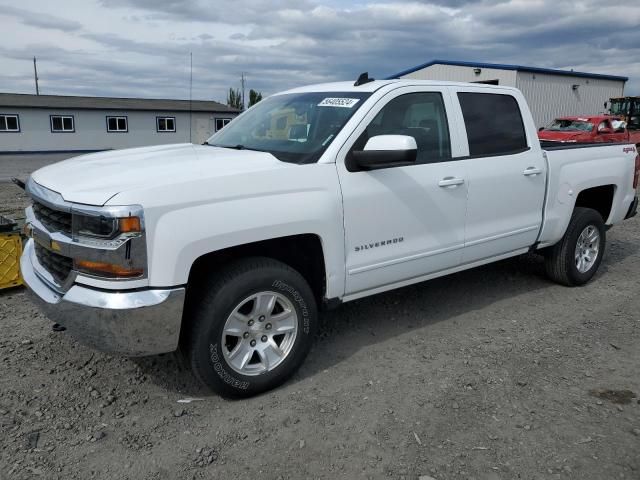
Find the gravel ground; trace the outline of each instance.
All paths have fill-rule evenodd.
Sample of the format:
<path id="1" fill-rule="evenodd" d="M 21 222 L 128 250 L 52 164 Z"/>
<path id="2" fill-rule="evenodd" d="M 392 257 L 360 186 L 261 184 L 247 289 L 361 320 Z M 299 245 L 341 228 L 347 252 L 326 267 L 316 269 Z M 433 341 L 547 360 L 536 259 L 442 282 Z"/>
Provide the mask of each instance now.
<path id="1" fill-rule="evenodd" d="M 7 182 L 13 177 L 17 177 L 24 180 L 30 173 L 42 167 L 78 155 L 73 153 L 52 153 L 50 154 L 24 154 L 16 155 L 0 154 L 0 188 L 2 188 L 1 183 Z"/>
<path id="2" fill-rule="evenodd" d="M 610 231 L 608 249 L 599 274 L 587 287 L 571 289 L 552 284 L 544 278 L 540 261 L 535 255 L 518 258 L 354 302 L 322 315 L 322 327 L 309 358 L 291 381 L 274 391 L 249 400 L 228 401 L 201 389 L 173 355 L 128 360 L 94 352 L 51 330 L 51 324 L 30 304 L 21 288 L 0 293 L 0 371 L 0 478 L 89 479 L 311 478 L 478 479 L 640 479 L 640 326 L 639 219 L 633 219 Z M 22 207 L 25 200 L 14 186 L 0 183 L 0 207 L 8 213 Z"/>
<path id="3" fill-rule="evenodd" d="M 25 218 L 24 209 L 28 202 L 28 198 L 21 189 L 11 183 L 4 183 L 0 182 L 0 215 L 2 215 L 14 219 Z"/>

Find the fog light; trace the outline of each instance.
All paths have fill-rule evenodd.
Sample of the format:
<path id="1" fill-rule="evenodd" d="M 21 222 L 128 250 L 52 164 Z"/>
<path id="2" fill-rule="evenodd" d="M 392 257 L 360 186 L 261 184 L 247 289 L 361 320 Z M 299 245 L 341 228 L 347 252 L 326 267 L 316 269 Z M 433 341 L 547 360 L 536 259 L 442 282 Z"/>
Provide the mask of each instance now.
<path id="1" fill-rule="evenodd" d="M 110 278 L 129 278 L 141 276 L 143 274 L 143 270 L 139 268 L 130 268 L 119 265 L 103 262 L 99 262 L 84 260 L 74 260 L 74 268 L 79 271 L 99 276 L 102 276 Z"/>

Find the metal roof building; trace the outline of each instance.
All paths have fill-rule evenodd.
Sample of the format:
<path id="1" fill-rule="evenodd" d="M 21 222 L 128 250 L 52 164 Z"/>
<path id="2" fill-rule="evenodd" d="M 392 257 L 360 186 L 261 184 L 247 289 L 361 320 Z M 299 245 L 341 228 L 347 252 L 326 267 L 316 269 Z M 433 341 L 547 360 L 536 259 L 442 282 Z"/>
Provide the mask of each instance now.
<path id="1" fill-rule="evenodd" d="M 521 90 L 528 102 L 537 126 L 544 126 L 558 116 L 595 114 L 604 111 L 604 102 L 610 98 L 622 96 L 628 77 L 515 65 L 443 60 L 434 60 L 391 75 L 389 78 L 399 78 L 429 80 L 442 80 L 484 83 L 515 87 Z"/>
<path id="2" fill-rule="evenodd" d="M 216 131 L 222 128 L 240 112 L 216 101 L 198 101 L 163 99 L 118 98 L 0 93 L 0 153 L 53 152 L 82 152 L 184 142 L 202 143 Z"/>

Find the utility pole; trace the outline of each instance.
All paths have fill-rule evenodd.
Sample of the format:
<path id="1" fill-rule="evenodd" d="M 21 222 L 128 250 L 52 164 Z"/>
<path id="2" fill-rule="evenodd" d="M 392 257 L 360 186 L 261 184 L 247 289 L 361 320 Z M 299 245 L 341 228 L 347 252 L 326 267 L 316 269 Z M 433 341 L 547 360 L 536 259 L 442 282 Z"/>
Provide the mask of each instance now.
<path id="1" fill-rule="evenodd" d="M 193 69 L 193 56 L 191 51 L 190 53 L 190 80 L 189 103 L 189 138 L 190 144 L 192 141 L 192 91 Z"/>
<path id="2" fill-rule="evenodd" d="M 245 107 L 245 81 L 244 72 L 242 72 L 241 75 L 241 81 L 242 97 L 242 101 L 241 110 L 244 111 Z"/>
<path id="3" fill-rule="evenodd" d="M 34 55 L 33 59 L 34 69 L 34 74 L 36 91 L 36 95 L 39 95 L 39 86 L 38 82 L 37 65 L 36 58 Z"/>

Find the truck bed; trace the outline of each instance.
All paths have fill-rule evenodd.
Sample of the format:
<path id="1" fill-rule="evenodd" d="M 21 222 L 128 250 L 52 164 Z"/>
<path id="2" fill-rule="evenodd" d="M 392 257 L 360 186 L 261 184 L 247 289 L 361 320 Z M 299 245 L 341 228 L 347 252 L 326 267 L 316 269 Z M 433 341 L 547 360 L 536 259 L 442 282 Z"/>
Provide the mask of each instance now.
<path id="1" fill-rule="evenodd" d="M 577 198 L 577 193 L 595 187 L 610 188 L 613 197 L 610 211 L 604 217 L 605 224 L 612 225 L 623 220 L 635 198 L 635 191 L 632 185 L 635 167 L 636 147 L 628 143 L 614 143 L 580 144 L 557 144 L 551 147 L 543 147 L 543 153 L 546 159 L 548 172 L 547 183 L 547 193 L 544 209 L 544 223 L 539 238 L 539 246 L 543 247 L 555 244 L 564 234 Z"/>

